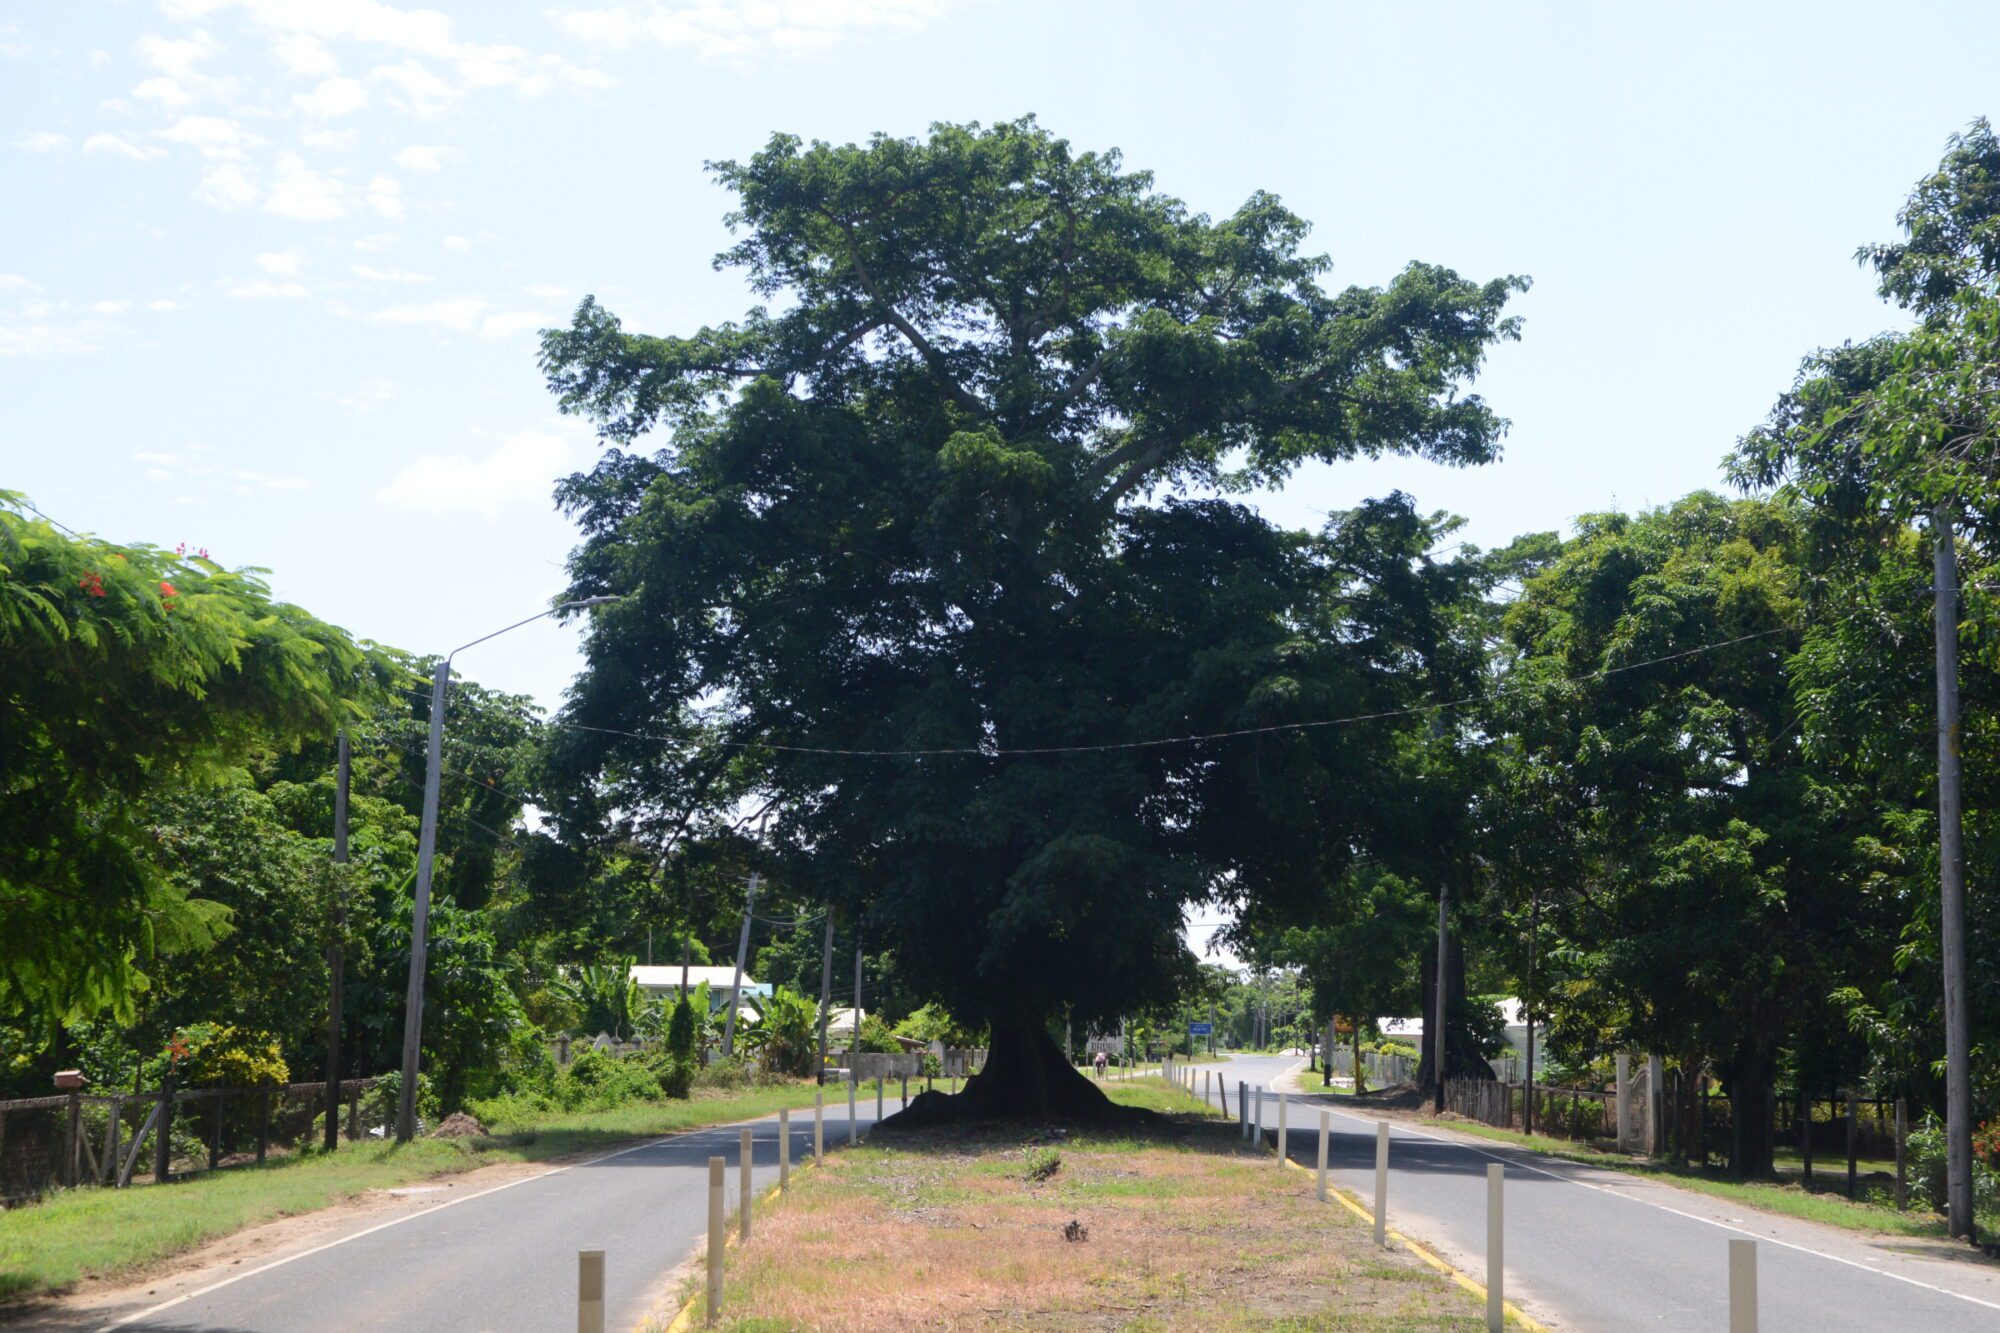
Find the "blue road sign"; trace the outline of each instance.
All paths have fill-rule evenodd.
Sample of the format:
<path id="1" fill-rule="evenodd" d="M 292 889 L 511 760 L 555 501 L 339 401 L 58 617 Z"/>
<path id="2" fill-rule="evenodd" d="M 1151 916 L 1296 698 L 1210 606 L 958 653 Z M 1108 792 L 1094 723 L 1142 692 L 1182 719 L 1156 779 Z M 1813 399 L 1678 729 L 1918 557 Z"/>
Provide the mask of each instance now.
<path id="1" fill-rule="evenodd" d="M 1189 1035 L 1194 1036 L 1208 1036 L 1212 1034 L 1213 1028 L 1212 1022 L 1190 1022 L 1189 1027 Z"/>

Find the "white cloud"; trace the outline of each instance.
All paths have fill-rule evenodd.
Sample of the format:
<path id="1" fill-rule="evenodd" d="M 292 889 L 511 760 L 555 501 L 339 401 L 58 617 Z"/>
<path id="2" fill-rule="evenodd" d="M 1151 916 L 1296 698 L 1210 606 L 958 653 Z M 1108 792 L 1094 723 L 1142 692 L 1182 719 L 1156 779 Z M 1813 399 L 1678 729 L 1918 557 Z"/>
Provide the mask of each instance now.
<path id="1" fill-rule="evenodd" d="M 304 478 L 229 466 L 216 461 L 211 447 L 205 444 L 191 444 L 181 449 L 168 451 L 136 451 L 132 456 L 135 461 L 144 465 L 147 479 L 157 482 L 182 481 L 199 481 L 238 494 L 248 494 L 262 490 L 302 490 L 307 485 Z"/>
<path id="2" fill-rule="evenodd" d="M 70 140 L 67 135 L 50 131 L 21 131 L 9 141 L 12 147 L 25 151 L 39 153 L 55 152 L 67 148 Z"/>
<path id="3" fill-rule="evenodd" d="M 132 89 L 133 96 L 142 101 L 156 103 L 166 110 L 174 110 L 191 102 L 195 98 L 178 81 L 169 77 L 161 76 L 145 80 Z"/>
<path id="4" fill-rule="evenodd" d="M 355 250 L 366 253 L 378 253 L 388 249 L 395 245 L 399 239 L 394 233 L 375 233 L 355 239 L 351 244 Z"/>
<path id="5" fill-rule="evenodd" d="M 116 299 L 95 302 L 89 307 L 92 313 L 104 315 L 114 315 L 126 313 L 130 309 L 132 303 L 128 300 Z"/>
<path id="6" fill-rule="evenodd" d="M 351 271 L 355 276 L 367 281 L 398 285 L 415 285 L 433 281 L 429 275 L 397 269 L 380 269 L 367 265 L 353 265 Z"/>
<path id="7" fill-rule="evenodd" d="M 460 155 L 457 150 L 449 147 L 412 144 L 396 153 L 393 160 L 398 167 L 414 173 L 428 174 L 440 171 L 446 161 L 457 159 Z"/>
<path id="8" fill-rule="evenodd" d="M 206 168 L 195 191 L 195 197 L 200 201 L 214 207 L 228 211 L 249 207 L 257 203 L 263 195 L 236 163 L 224 162 Z"/>
<path id="9" fill-rule="evenodd" d="M 0 358 L 30 358 L 46 356 L 83 355 L 103 350 L 117 342 L 118 326 L 99 316 L 75 318 L 65 316 L 60 308 L 46 301 L 30 300 L 22 303 L 16 314 L 0 314 Z M 0 284 L 33 287 L 22 279 L 19 284 Z"/>
<path id="10" fill-rule="evenodd" d="M 299 140 L 301 146 L 327 152 L 345 152 L 352 148 L 355 140 L 354 130 L 342 130 L 316 129 L 300 133 Z"/>
<path id="11" fill-rule="evenodd" d="M 88 63 L 93 70 L 101 68 L 113 59 L 109 52 L 99 49 L 90 51 L 88 58 Z"/>
<path id="12" fill-rule="evenodd" d="M 914 32 L 942 18 L 953 0 L 624 0 L 600 7 L 557 13 L 556 22 L 573 38 L 600 49 L 618 50 L 644 43 L 692 52 L 705 61 L 741 65 L 769 56 L 792 56 L 824 52 L 851 38 Z"/>
<path id="13" fill-rule="evenodd" d="M 404 216 L 405 209 L 400 182 L 386 175 L 377 175 L 370 180 L 365 193 L 366 200 L 378 215 L 388 221 L 400 221 Z"/>
<path id="14" fill-rule="evenodd" d="M 371 377 L 362 381 L 351 390 L 343 392 L 321 390 L 314 393 L 314 398 L 345 412 L 360 414 L 369 412 L 395 398 L 396 386 L 394 381 L 386 377 Z"/>
<path id="15" fill-rule="evenodd" d="M 376 323 L 472 334 L 489 339 L 501 339 L 547 326 L 555 321 L 543 312 L 502 308 L 483 298 L 456 296 L 428 302 L 393 305 L 369 314 L 368 318 Z"/>
<path id="16" fill-rule="evenodd" d="M 120 135 L 109 133 L 100 133 L 91 136 L 84 141 L 81 150 L 87 154 L 105 154 L 124 157 L 134 160 L 143 160 L 164 155 L 164 150 L 151 146 L 139 145 Z"/>
<path id="17" fill-rule="evenodd" d="M 407 60 L 398 64 L 377 66 L 371 73 L 371 78 L 388 86 L 392 102 L 413 114 L 426 117 L 439 115 L 454 107 L 460 91 L 427 66 L 415 60 Z"/>
<path id="18" fill-rule="evenodd" d="M 442 240 L 442 248 L 451 253 L 469 253 L 472 247 L 472 241 L 461 235 L 449 235 Z"/>
<path id="19" fill-rule="evenodd" d="M 194 148 L 212 160 L 234 160 L 242 158 L 248 148 L 262 145 L 266 140 L 244 128 L 234 119 L 212 116 L 186 116 L 166 129 L 155 132 L 156 136 L 176 144 Z"/>
<path id="20" fill-rule="evenodd" d="M 367 94 L 361 83 L 352 78 L 339 77 L 324 80 L 309 93 L 295 95 L 292 100 L 294 105 L 305 114 L 316 119 L 328 119 L 350 114 L 363 108 L 367 103 Z"/>
<path id="21" fill-rule="evenodd" d="M 149 311 L 159 313 L 169 313 L 187 308 L 185 304 L 171 299 L 161 298 L 148 301 L 145 308 Z"/>
<path id="22" fill-rule="evenodd" d="M 13 273 L 0 273 L 0 291 L 28 291 L 39 290 L 38 285 L 22 275 Z"/>
<path id="23" fill-rule="evenodd" d="M 343 201 L 343 188 L 336 177 L 314 170 L 295 154 L 280 155 L 275 183 L 264 205 L 265 211 L 281 216 L 303 221 L 328 221 L 346 216 L 347 210 Z"/>
<path id="24" fill-rule="evenodd" d="M 311 299 L 307 288 L 296 282 L 278 282 L 258 281 L 244 282 L 230 281 L 225 286 L 226 294 L 232 298 L 258 300 L 278 299 L 287 300 L 300 300 Z"/>
<path id="25" fill-rule="evenodd" d="M 378 499 L 390 505 L 436 512 L 470 511 L 492 517 L 510 505 L 533 502 L 546 503 L 555 479 L 569 469 L 572 453 L 566 442 L 548 433 L 528 431 L 509 436 L 484 457 L 461 455 L 419 457 L 378 492 Z"/>
<path id="26" fill-rule="evenodd" d="M 189 37 L 181 39 L 170 39 L 151 34 L 141 36 L 137 43 L 138 55 L 143 63 L 170 76 L 185 78 L 196 73 L 195 66 L 215 54 L 218 45 L 204 32 L 198 30 Z"/>
<path id="27" fill-rule="evenodd" d="M 338 68 L 337 61 L 318 38 L 307 33 L 294 33 L 277 39 L 272 44 L 272 52 L 291 72 L 306 76 L 321 76 L 331 74 Z"/>
<path id="28" fill-rule="evenodd" d="M 256 258 L 257 266 L 267 273 L 283 277 L 296 277 L 300 275 L 304 256 L 298 249 L 289 249 L 284 251 L 261 253 Z"/>

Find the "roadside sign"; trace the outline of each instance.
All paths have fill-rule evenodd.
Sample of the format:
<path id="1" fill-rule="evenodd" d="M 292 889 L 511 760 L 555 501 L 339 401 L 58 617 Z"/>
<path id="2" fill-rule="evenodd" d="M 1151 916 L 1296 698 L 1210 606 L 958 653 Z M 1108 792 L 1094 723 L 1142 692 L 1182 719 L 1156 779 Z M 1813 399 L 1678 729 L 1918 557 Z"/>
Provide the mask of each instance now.
<path id="1" fill-rule="evenodd" d="M 1194 1036 L 1207 1036 L 1212 1035 L 1213 1025 L 1209 1022 L 1189 1022 L 1189 1035 Z"/>

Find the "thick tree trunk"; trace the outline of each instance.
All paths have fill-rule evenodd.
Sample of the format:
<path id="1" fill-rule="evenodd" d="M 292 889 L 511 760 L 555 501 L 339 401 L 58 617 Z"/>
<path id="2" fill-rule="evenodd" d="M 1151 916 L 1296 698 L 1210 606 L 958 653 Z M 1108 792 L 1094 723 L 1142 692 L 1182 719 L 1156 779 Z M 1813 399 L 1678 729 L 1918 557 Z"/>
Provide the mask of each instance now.
<path id="1" fill-rule="evenodd" d="M 1435 983 L 1435 952 L 1427 949 L 1421 958 L 1421 985 L 1424 998 L 1424 1041 L 1415 1083 L 1421 1090 L 1435 1087 L 1435 1040 L 1433 1035 L 1437 1030 L 1437 987 Z M 1473 1078 L 1491 1080 L 1497 1077 L 1490 1064 L 1474 1050 L 1463 1027 L 1446 1024 L 1443 1077 L 1448 1078 Z M 1453 1009 L 1463 1012 L 1467 997 L 1464 957 L 1459 939 L 1454 936 L 1447 940 L 1448 968 L 1446 979 L 1447 1003 Z"/>
<path id="2" fill-rule="evenodd" d="M 882 1121 L 882 1128 L 913 1128 L 938 1124 L 987 1120 L 1036 1120 L 1059 1119 L 1087 1122 L 1152 1119 L 1152 1113 L 1112 1103 L 1097 1084 L 1071 1066 L 1039 1020 L 1018 1015 L 992 1024 L 986 1064 L 956 1095 L 933 1090 L 912 1098 L 904 1110 Z"/>
<path id="3" fill-rule="evenodd" d="M 1729 1086 L 1731 1113 L 1731 1173 L 1741 1179 L 1766 1178 L 1775 1175 L 1771 1096 L 1775 1075 L 1774 1051 L 1767 1042 L 1746 1042 L 1738 1047 L 1731 1060 Z"/>
<path id="4" fill-rule="evenodd" d="M 1366 1093 L 1365 1075 L 1362 1061 L 1360 1032 L 1361 1026 L 1359 1019 L 1354 1019 L 1351 1031 L 1353 1062 L 1354 1094 L 1359 1095 Z"/>

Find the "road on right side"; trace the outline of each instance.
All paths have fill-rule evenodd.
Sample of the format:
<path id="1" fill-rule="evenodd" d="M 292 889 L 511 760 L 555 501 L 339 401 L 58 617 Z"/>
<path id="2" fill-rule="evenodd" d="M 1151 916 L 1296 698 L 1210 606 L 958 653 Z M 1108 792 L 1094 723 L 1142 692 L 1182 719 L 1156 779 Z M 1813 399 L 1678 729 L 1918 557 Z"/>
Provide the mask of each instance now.
<path id="1" fill-rule="evenodd" d="M 1538 1321 L 1557 1330 L 1718 1329 L 1728 1328 L 1727 1242 L 1742 1237 L 1757 1239 L 1760 1327 L 1768 1333 L 1862 1333 L 2000 1330 L 2000 1268 L 1965 1249 L 1845 1230 L 1779 1216 L 1623 1173 L 1587 1167 L 1494 1143 L 1473 1143 L 1391 1120 L 1388 1223 L 1481 1282 L 1485 1271 L 1487 1167 L 1497 1160 L 1505 1165 L 1505 1295 Z M 1376 1119 L 1341 1108 L 1341 1097 L 1292 1095 L 1288 1109 L 1288 1156 L 1309 1171 L 1316 1165 L 1319 1110 L 1330 1111 L 1329 1169 L 1334 1181 L 1368 1206 L 1373 1206 Z M 1302 1063 L 1297 1057 L 1244 1056 L 1195 1068 L 1198 1095 L 1206 1070 L 1223 1078 L 1233 1115 L 1239 1083 L 1270 1088 Z M 1261 1124 L 1274 1132 L 1278 1115 L 1275 1093 L 1265 1098 Z"/>

